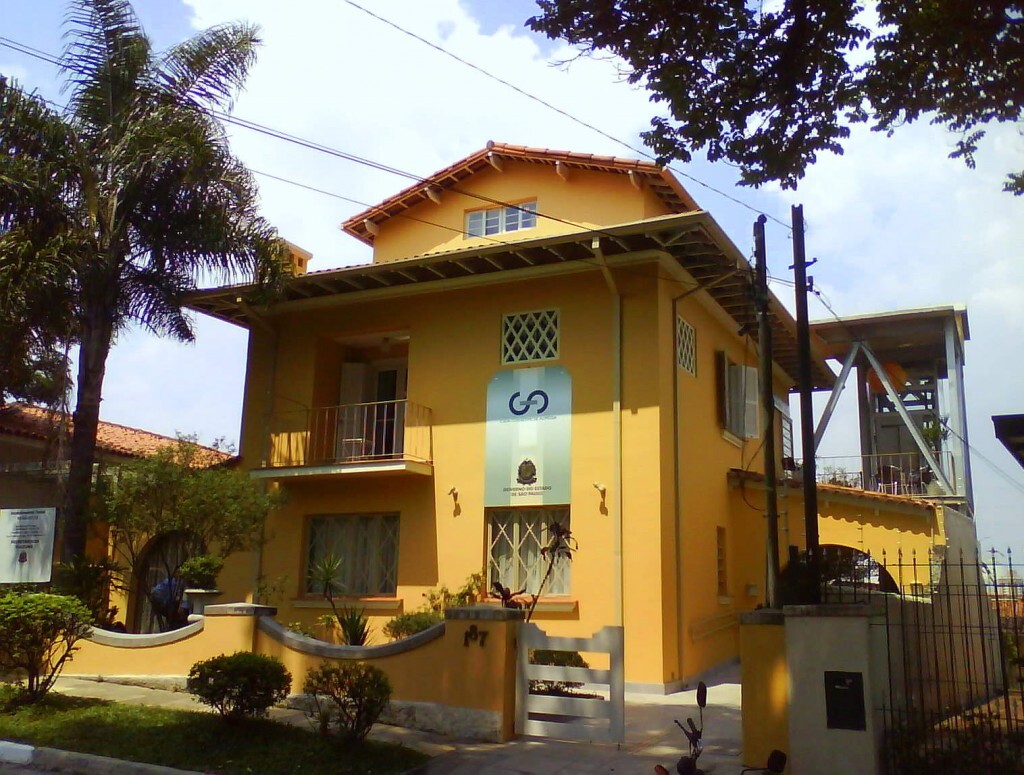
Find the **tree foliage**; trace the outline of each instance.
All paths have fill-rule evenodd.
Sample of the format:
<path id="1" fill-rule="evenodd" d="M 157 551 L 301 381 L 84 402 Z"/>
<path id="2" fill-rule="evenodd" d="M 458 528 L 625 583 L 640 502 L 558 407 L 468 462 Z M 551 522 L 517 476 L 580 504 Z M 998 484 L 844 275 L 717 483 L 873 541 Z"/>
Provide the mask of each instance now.
<path id="1" fill-rule="evenodd" d="M 821 152 L 841 153 L 852 123 L 869 122 L 874 130 L 887 132 L 924 117 L 960 135 L 953 155 L 971 165 L 985 126 L 995 122 L 1019 122 L 1024 114 L 1024 3 L 1019 0 L 940 0 L 856 2 L 852 0 L 780 0 L 755 4 L 744 0 L 537 0 L 542 13 L 528 21 L 530 28 L 578 46 L 584 53 L 609 52 L 625 62 L 628 81 L 646 86 L 668 114 L 656 116 L 644 138 L 663 162 L 673 159 L 689 161 L 694 150 L 705 149 L 709 161 L 726 160 L 740 166 L 742 183 L 757 186 L 772 180 L 792 189 Z M 1024 194 L 1024 175 L 1009 174 L 1005 189 Z"/>
<path id="2" fill-rule="evenodd" d="M 176 612 L 187 582 L 182 576 L 182 567 L 192 558 L 205 557 L 224 558 L 236 552 L 254 549 L 259 544 L 265 518 L 278 499 L 240 469 L 209 465 L 209 450 L 196 444 L 194 437 L 181 437 L 176 445 L 159 451 L 149 458 L 120 467 L 114 475 L 105 478 L 98 499 L 97 516 L 109 523 L 115 551 L 134 577 L 142 567 L 152 540 L 159 536 L 173 535 L 179 540 L 182 551 L 178 554 L 164 553 L 163 560 L 172 564 L 159 570 L 169 582 L 167 591 L 173 599 L 160 602 L 162 607 Z"/>
<path id="3" fill-rule="evenodd" d="M 51 387 L 63 388 L 61 368 L 50 368 L 63 343 L 77 342 L 77 392 L 64 527 L 65 558 L 82 554 L 105 363 L 116 333 L 131 323 L 187 342 L 194 337 L 192 322 L 182 306 L 201 278 L 217 275 L 226 280 L 242 276 L 266 291 L 281 277 L 283 247 L 272 227 L 259 216 L 257 190 L 251 175 L 230 152 L 225 133 L 212 111 L 229 108 L 255 59 L 258 30 L 247 24 L 222 25 L 205 31 L 163 53 L 155 52 L 127 0 L 72 0 L 67 18 L 67 47 L 63 55 L 67 107 L 58 106 L 0 77 L 0 332 L 0 391 L 38 396 L 35 376 L 50 374 Z"/>

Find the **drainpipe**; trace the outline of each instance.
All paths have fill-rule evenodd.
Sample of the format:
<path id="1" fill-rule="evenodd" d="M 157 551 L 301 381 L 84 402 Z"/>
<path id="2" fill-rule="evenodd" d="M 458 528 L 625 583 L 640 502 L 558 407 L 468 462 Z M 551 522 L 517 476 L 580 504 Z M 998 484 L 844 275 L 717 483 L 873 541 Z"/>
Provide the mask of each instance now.
<path id="1" fill-rule="evenodd" d="M 266 409 L 264 413 L 262 451 L 264 464 L 268 464 L 270 457 L 270 419 L 272 415 L 274 398 L 275 393 L 280 333 L 278 327 L 273 325 L 260 315 L 241 299 L 236 299 L 239 305 L 259 328 L 269 335 L 271 350 L 270 377 L 267 383 L 265 394 Z M 266 540 L 266 527 L 264 518 L 260 528 L 260 540 L 256 555 L 256 559 L 251 597 L 254 597 L 263 573 L 263 553 Z M 254 330 L 250 327 L 250 338 Z M 268 484 L 264 483 L 264 489 L 267 490 Z"/>
<path id="2" fill-rule="evenodd" d="M 622 452 L 621 429 L 622 355 L 622 297 L 602 251 L 599 237 L 593 237 L 591 249 L 600 262 L 601 270 L 612 297 L 612 455 L 613 463 L 612 480 L 613 574 L 615 593 L 613 622 L 615 626 L 624 627 L 622 528 Z"/>

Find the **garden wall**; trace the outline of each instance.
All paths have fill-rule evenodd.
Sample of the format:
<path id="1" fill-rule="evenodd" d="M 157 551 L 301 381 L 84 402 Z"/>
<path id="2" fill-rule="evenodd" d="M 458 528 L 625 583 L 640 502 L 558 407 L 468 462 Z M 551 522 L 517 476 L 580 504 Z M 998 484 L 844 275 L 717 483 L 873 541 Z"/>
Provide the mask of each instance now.
<path id="1" fill-rule="evenodd" d="M 354 660 L 378 667 L 387 674 L 393 689 L 391 706 L 381 720 L 388 723 L 495 742 L 514 736 L 516 648 L 515 633 L 523 612 L 484 605 L 447 610 L 446 621 L 407 639 L 377 646 L 353 647 L 325 643 L 286 630 L 272 618 L 275 608 L 250 604 L 207 605 L 203 616 L 183 629 L 152 635 L 134 635 L 95 630 L 89 640 L 82 641 L 64 674 L 148 684 L 182 683 L 195 662 L 222 654 L 251 650 L 281 659 L 293 676 L 292 695 L 300 695 L 307 670 L 329 663 Z"/>

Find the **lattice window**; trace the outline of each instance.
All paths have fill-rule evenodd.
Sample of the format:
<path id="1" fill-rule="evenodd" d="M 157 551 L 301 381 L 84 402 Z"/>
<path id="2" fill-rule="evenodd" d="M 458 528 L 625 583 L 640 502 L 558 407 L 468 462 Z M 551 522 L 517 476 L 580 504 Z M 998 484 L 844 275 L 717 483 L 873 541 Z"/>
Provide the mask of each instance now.
<path id="1" fill-rule="evenodd" d="M 530 594 L 537 592 L 548 561 L 541 554 L 542 547 L 546 546 L 550 538 L 548 526 L 554 522 L 569 528 L 569 509 L 565 507 L 537 508 L 489 509 L 489 570 L 488 589 L 496 581 L 516 592 L 524 588 Z M 564 595 L 570 592 L 570 562 L 563 558 L 556 562 L 544 590 L 545 595 Z"/>
<path id="2" fill-rule="evenodd" d="M 501 363 L 512 364 L 545 360 L 553 360 L 559 358 L 559 311 L 551 309 L 520 313 L 504 316 L 502 326 L 502 342 Z"/>
<path id="3" fill-rule="evenodd" d="M 694 328 L 681 317 L 677 317 L 676 324 L 676 358 L 677 366 L 694 376 L 697 375 L 696 341 L 696 333 Z"/>
<path id="4" fill-rule="evenodd" d="M 340 560 L 339 579 L 343 594 L 353 596 L 395 594 L 397 587 L 397 573 L 399 516 L 395 514 L 375 514 L 371 515 L 334 515 L 313 517 L 310 524 L 308 551 L 308 567 L 330 555 Z M 323 592 L 306 579 L 306 592 L 314 594 Z"/>

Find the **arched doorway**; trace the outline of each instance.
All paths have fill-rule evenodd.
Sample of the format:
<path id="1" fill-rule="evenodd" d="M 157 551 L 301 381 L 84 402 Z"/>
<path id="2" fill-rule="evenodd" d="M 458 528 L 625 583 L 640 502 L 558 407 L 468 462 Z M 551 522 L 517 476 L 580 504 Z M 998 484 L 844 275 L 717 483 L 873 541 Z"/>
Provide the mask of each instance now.
<path id="1" fill-rule="evenodd" d="M 857 548 L 833 544 L 821 544 L 820 549 L 820 568 L 821 602 L 851 601 L 876 593 L 899 593 L 899 586 L 888 570 L 870 555 Z M 800 604 L 816 601 L 819 597 L 813 593 L 814 582 L 809 573 L 806 552 L 801 552 L 792 557 L 780 575 L 780 586 L 784 604 Z"/>
<path id="2" fill-rule="evenodd" d="M 158 535 L 150 541 L 135 572 L 132 587 L 132 597 L 134 602 L 130 632 L 146 633 L 163 632 L 187 624 L 187 615 L 181 609 L 183 584 L 171 581 L 180 565 L 188 558 L 188 542 L 186 534 L 179 531 Z"/>

